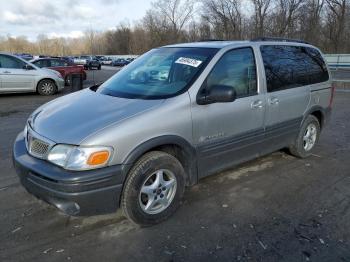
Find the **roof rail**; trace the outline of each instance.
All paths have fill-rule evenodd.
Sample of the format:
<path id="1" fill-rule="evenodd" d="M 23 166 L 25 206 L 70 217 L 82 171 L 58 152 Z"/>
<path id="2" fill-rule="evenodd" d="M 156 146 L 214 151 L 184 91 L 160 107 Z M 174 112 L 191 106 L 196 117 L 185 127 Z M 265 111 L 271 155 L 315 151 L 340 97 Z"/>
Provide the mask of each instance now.
<path id="1" fill-rule="evenodd" d="M 251 40 L 252 42 L 265 41 L 271 41 L 288 42 L 293 42 L 300 43 L 309 44 L 308 42 L 301 40 L 297 39 L 293 39 L 278 37 L 258 37 L 260 38 L 255 38 Z"/>
<path id="2" fill-rule="evenodd" d="M 227 41 L 229 40 L 219 39 L 202 39 L 198 41 L 200 42 L 204 42 L 219 41 Z"/>

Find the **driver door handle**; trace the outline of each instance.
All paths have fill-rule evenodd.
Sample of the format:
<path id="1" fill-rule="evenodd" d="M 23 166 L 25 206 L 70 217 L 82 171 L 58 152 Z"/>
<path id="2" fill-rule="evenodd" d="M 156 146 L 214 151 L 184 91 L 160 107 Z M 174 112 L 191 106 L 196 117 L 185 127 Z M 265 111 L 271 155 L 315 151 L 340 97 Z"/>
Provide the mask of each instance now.
<path id="1" fill-rule="evenodd" d="M 263 101 L 259 100 L 255 100 L 257 101 L 253 101 L 251 104 L 251 108 L 254 109 L 258 109 L 263 107 Z"/>

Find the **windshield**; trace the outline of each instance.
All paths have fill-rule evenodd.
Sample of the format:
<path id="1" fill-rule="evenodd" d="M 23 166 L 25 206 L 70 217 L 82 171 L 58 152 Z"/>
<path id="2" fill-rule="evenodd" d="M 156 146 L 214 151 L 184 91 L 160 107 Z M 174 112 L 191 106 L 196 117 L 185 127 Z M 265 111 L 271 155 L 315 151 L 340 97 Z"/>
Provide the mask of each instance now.
<path id="1" fill-rule="evenodd" d="M 183 92 L 192 84 L 213 56 L 217 51 L 217 49 L 207 48 L 159 48 L 148 52 L 134 61 L 107 81 L 98 88 L 97 92 L 108 95 L 129 98 L 152 99 L 160 99 L 174 96 Z"/>

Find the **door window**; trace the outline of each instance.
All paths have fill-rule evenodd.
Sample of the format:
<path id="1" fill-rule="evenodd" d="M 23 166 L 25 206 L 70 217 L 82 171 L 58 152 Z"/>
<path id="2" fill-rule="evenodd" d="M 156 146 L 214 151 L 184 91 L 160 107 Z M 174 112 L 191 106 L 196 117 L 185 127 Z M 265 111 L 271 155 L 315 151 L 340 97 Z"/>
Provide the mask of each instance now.
<path id="1" fill-rule="evenodd" d="M 0 55 L 0 67 L 2 68 L 19 69 L 23 69 L 23 68 L 25 64 L 24 62 L 14 57 L 9 56 L 5 55 Z"/>
<path id="2" fill-rule="evenodd" d="M 218 85 L 224 85 L 232 87 L 235 90 L 237 97 L 244 97 L 258 94 L 257 93 L 257 82 L 256 67 L 254 55 L 252 48 L 241 48 L 229 51 L 222 56 L 208 76 L 206 80 L 206 90 L 210 90 L 213 86 Z"/>

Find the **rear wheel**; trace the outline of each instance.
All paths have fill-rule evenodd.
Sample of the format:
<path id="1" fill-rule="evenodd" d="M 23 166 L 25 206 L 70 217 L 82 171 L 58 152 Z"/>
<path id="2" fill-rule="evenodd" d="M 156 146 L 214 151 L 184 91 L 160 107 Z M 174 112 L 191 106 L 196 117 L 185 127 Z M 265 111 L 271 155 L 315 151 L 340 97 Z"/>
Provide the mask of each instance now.
<path id="1" fill-rule="evenodd" d="M 55 94 L 57 92 L 57 88 L 54 82 L 54 81 L 47 79 L 43 79 L 45 80 L 42 80 L 38 83 L 37 90 L 40 95 L 44 95 L 46 96 Z"/>
<path id="2" fill-rule="evenodd" d="M 121 205 L 124 212 L 129 219 L 135 223 L 143 226 L 147 226 L 159 223 L 172 215 L 180 205 L 184 193 L 185 183 L 184 179 L 185 173 L 181 164 L 173 155 L 158 151 L 154 151 L 148 153 L 141 157 L 130 171 L 123 190 Z"/>
<path id="3" fill-rule="evenodd" d="M 309 115 L 305 120 L 300 129 L 298 136 L 295 141 L 294 144 L 289 147 L 290 152 L 295 156 L 302 158 L 309 157 L 312 153 L 312 151 L 319 138 L 320 132 L 320 124 L 318 120 L 315 116 L 311 115 Z"/>
<path id="4" fill-rule="evenodd" d="M 99 65 L 98 68 L 98 70 L 101 70 L 101 65 Z"/>

